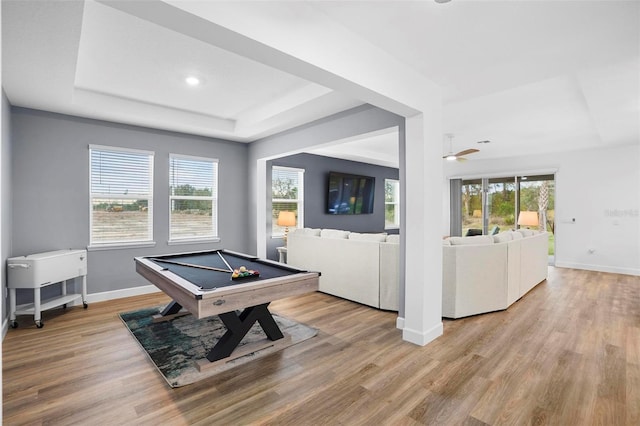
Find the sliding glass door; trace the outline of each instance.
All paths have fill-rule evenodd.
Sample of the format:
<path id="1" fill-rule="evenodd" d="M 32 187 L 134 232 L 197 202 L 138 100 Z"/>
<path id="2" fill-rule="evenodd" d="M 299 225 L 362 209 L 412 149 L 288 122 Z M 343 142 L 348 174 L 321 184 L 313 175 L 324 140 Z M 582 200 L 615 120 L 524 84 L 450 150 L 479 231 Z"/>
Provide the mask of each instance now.
<path id="1" fill-rule="evenodd" d="M 487 201 L 485 209 L 487 213 L 487 226 L 483 228 L 485 234 L 495 234 L 502 230 L 512 229 L 514 227 L 516 211 L 516 180 L 511 176 L 510 178 L 494 178 L 488 179 L 487 186 Z"/>
<path id="2" fill-rule="evenodd" d="M 462 206 L 462 235 L 465 235 L 473 233 L 478 233 L 478 229 L 482 234 L 483 224 L 482 214 L 483 208 L 483 201 L 482 182 L 481 178 L 476 180 L 466 180 L 462 181 L 462 188 L 461 192 L 462 200 L 461 206 Z"/>
<path id="3" fill-rule="evenodd" d="M 549 246 L 549 255 L 554 256 L 554 221 L 555 187 L 554 175 L 527 175 L 463 180 L 455 179 L 451 180 L 452 201 L 451 224 L 451 236 L 460 235 L 466 236 L 494 234 L 498 232 L 522 227 L 549 232 L 550 237 Z M 459 194 L 459 198 L 454 194 Z"/>
<path id="4" fill-rule="evenodd" d="M 462 235 L 480 235 L 493 233 L 512 228 L 515 222 L 516 206 L 516 182 L 514 177 L 508 178 L 499 178 L 463 180 L 461 185 L 462 229 Z"/>
<path id="5" fill-rule="evenodd" d="M 518 177 L 519 197 L 519 206 L 518 211 L 520 215 L 518 218 L 522 223 L 518 226 L 549 232 L 549 255 L 554 257 L 555 247 L 554 222 L 555 204 L 555 181 L 553 175 L 539 175 L 535 176 L 524 176 Z M 537 224 L 529 223 L 525 223 L 527 215 L 537 219 Z"/>

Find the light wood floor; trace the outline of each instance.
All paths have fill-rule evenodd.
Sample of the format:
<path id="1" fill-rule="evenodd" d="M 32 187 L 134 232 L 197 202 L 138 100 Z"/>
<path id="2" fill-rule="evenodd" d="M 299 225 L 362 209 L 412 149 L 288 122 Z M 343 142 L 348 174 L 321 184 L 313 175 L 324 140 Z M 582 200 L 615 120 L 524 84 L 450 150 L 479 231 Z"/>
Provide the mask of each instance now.
<path id="1" fill-rule="evenodd" d="M 116 313 L 166 302 L 165 296 L 151 295 L 92 304 L 87 311 L 80 308 L 44 312 L 45 327 L 37 330 L 26 316 L 19 329 L 9 330 L 3 344 L 3 424 L 161 425 L 266 424 L 315 425 L 412 425 L 552 424 L 557 425 L 640 425 L 640 277 L 551 268 L 549 278 L 506 311 L 444 322 L 444 335 L 423 348 L 402 341 L 393 315 L 319 293 L 274 302 L 271 310 L 320 329 L 317 337 L 196 384 L 171 390 L 118 318 Z"/>

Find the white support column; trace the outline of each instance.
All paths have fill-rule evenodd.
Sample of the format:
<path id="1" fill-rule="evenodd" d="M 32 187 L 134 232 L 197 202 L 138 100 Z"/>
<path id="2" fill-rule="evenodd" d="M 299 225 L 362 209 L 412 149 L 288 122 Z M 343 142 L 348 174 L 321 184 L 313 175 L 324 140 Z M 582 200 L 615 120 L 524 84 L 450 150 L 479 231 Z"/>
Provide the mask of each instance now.
<path id="1" fill-rule="evenodd" d="M 419 345 L 425 345 L 443 333 L 442 318 L 442 248 L 441 237 L 442 175 L 440 107 L 436 106 L 430 110 L 428 115 L 420 114 L 406 119 L 405 173 L 406 177 L 404 196 L 405 216 L 406 225 L 404 229 L 405 253 L 405 315 L 403 327 L 403 339 Z"/>
<path id="2" fill-rule="evenodd" d="M 256 177 L 255 175 L 256 189 L 257 196 L 256 203 L 256 220 L 255 225 L 256 229 L 257 251 L 256 255 L 259 257 L 266 258 L 266 249 L 267 231 L 265 226 L 267 218 L 266 205 L 267 205 L 266 198 L 266 167 L 267 161 L 264 159 L 259 159 L 255 162 L 256 166 Z"/>

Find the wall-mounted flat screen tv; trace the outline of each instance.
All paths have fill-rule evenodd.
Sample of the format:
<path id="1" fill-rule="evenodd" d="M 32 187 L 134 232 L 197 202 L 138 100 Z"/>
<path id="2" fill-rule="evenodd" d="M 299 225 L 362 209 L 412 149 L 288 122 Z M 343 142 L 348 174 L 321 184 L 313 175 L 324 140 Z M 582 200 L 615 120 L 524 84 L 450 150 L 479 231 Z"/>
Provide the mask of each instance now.
<path id="1" fill-rule="evenodd" d="M 327 214 L 369 214 L 373 213 L 375 178 L 366 176 L 353 175 L 335 172 L 329 172 Z"/>

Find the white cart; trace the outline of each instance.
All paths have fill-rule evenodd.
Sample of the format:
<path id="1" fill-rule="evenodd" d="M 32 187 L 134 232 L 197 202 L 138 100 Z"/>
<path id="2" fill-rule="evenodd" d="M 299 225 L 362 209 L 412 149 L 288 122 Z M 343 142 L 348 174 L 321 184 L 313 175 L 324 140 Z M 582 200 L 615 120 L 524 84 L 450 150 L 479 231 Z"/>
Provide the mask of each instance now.
<path id="1" fill-rule="evenodd" d="M 37 328 L 42 328 L 44 324 L 41 319 L 41 312 L 61 305 L 65 307 L 69 303 L 81 298 L 85 309 L 89 306 L 86 301 L 87 295 L 86 285 L 87 263 L 87 250 L 60 250 L 7 259 L 9 296 L 10 302 L 10 324 L 13 329 L 17 327 L 16 315 L 28 315 L 33 314 Z M 62 295 L 41 302 L 41 288 L 57 283 L 62 283 Z M 34 293 L 34 303 L 16 306 L 16 289 L 31 289 Z M 67 294 L 67 280 L 82 276 L 82 294 Z"/>

